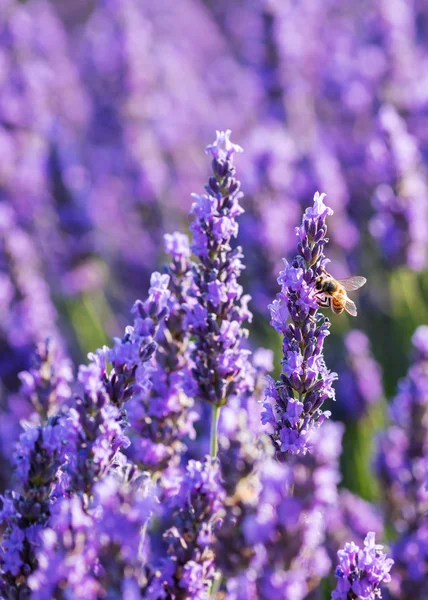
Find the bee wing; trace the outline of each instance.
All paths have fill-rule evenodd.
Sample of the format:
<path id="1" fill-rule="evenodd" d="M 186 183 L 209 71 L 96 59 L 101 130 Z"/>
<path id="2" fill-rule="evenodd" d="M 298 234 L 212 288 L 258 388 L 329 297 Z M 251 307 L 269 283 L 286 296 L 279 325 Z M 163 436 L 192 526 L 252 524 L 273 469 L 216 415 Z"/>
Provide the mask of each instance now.
<path id="1" fill-rule="evenodd" d="M 361 276 L 353 276 L 348 278 L 342 279 L 337 279 L 338 283 L 342 285 L 346 291 L 353 291 L 357 290 L 363 286 L 366 283 L 367 279 Z"/>
<path id="2" fill-rule="evenodd" d="M 348 298 L 346 300 L 345 309 L 350 315 L 356 317 L 357 315 L 357 310 L 356 306 L 354 302 Z"/>

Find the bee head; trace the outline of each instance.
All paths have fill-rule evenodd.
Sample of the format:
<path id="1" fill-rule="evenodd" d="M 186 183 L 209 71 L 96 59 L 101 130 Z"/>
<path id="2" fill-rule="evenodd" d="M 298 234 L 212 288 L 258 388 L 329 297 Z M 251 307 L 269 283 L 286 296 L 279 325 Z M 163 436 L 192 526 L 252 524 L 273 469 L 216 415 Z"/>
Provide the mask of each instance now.
<path id="1" fill-rule="evenodd" d="M 315 283 L 315 287 L 317 290 L 321 290 L 323 286 L 323 278 L 322 276 L 318 276 L 316 279 Z"/>

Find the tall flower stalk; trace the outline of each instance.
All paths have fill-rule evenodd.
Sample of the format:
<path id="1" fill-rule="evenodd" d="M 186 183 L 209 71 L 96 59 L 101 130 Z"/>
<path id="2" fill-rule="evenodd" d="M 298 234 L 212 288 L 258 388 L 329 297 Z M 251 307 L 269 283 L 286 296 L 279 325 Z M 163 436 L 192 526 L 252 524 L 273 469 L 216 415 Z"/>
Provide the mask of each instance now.
<path id="1" fill-rule="evenodd" d="M 191 278 L 190 271 L 190 252 L 188 236 L 176 232 L 165 236 L 165 252 L 171 256 L 171 262 L 165 267 L 169 280 L 170 296 L 168 300 L 168 320 L 163 322 L 156 336 L 157 351 L 154 355 L 155 361 L 151 376 L 152 386 L 148 394 L 135 394 L 127 404 L 126 408 L 130 427 L 131 446 L 129 453 L 133 460 L 140 468 L 159 474 L 169 466 L 176 466 L 186 448 L 184 441 L 185 437 L 194 438 L 195 432 L 193 424 L 198 415 L 193 409 L 193 399 L 186 392 L 190 377 L 190 331 L 184 326 L 187 289 Z"/>
<path id="2" fill-rule="evenodd" d="M 339 408 L 339 414 L 352 421 L 356 421 L 364 417 L 373 405 L 380 402 L 384 394 L 382 379 L 382 370 L 379 364 L 373 356 L 369 339 L 366 334 L 359 330 L 353 329 L 344 336 L 344 356 L 347 364 L 339 372 L 339 379 L 337 393 L 341 400 Z"/>
<path id="3" fill-rule="evenodd" d="M 193 194 L 194 201 L 190 212 L 194 217 L 191 226 L 193 237 L 191 248 L 199 261 L 193 266 L 193 284 L 190 289 L 187 323 L 196 339 L 192 354 L 194 379 L 196 384 L 196 398 L 212 404 L 211 455 L 217 455 L 217 424 L 220 407 L 226 404 L 228 397 L 241 392 L 246 386 L 245 377 L 249 352 L 242 349 L 241 341 L 249 333 L 242 327 L 243 321 L 252 319 L 247 307 L 250 297 L 243 294 L 243 288 L 237 281 L 244 267 L 242 260 L 242 251 L 240 247 L 232 248 L 231 243 L 238 233 L 237 218 L 244 212 L 239 202 L 243 194 L 240 190 L 240 183 L 235 177 L 234 154 L 243 151 L 241 147 L 230 141 L 231 130 L 218 132 L 213 144 L 207 146 L 206 151 L 212 158 L 212 174 L 205 188 L 207 194 L 201 195 Z"/>
<path id="4" fill-rule="evenodd" d="M 428 444 L 428 326 L 421 326 L 415 332 L 412 339 L 413 351 L 413 360 L 406 377 L 399 383 L 397 394 L 390 407 L 391 425 L 379 438 L 375 469 L 381 484 L 387 521 L 399 535 L 392 544 L 392 554 L 396 564 L 390 587 L 391 597 L 403 600 L 421 600 L 428 595 L 428 522 L 427 518 L 428 504 L 428 491 L 425 486 L 426 481 Z"/>
<path id="5" fill-rule="evenodd" d="M 62 591 L 66 585 L 70 597 L 76 600 L 95 600 L 100 597 L 135 598 L 139 593 L 139 586 L 143 578 L 143 558 L 140 551 L 141 530 L 146 524 L 156 506 L 152 483 L 148 477 L 137 477 L 125 466 L 95 484 L 93 499 L 87 508 L 79 496 L 64 497 L 55 506 L 49 527 L 43 531 L 38 556 L 39 568 L 28 578 L 33 600 L 49 600 L 54 597 L 63 598 Z"/>
<path id="6" fill-rule="evenodd" d="M 137 300 L 132 310 L 134 317 L 134 326 L 128 326 L 122 339 L 117 338 L 112 349 L 104 348 L 96 353 L 89 355 L 92 363 L 80 367 L 78 377 L 82 390 L 70 412 L 76 434 L 76 451 L 70 461 L 69 470 L 73 488 L 90 495 L 94 482 L 107 474 L 119 450 L 130 446 L 130 440 L 124 432 L 127 422 L 124 406 L 127 401 L 146 396 L 152 387 L 151 378 L 154 368 L 150 360 L 158 347 L 154 339 L 161 323 L 168 314 L 168 301 L 171 295 L 168 289 L 169 277 L 156 272 L 152 274 L 148 297 L 144 302 Z M 109 373 L 107 368 L 108 360 L 113 366 Z"/>
<path id="7" fill-rule="evenodd" d="M 65 418 L 55 415 L 43 426 L 32 427 L 21 434 L 13 459 L 15 470 L 15 489 L 7 492 L 1 499 L 3 506 L 0 512 L 0 524 L 5 528 L 0 549 L 0 595 L 7 600 L 25 596 L 27 592 L 27 577 L 37 567 L 36 551 L 39 545 L 39 536 L 50 516 L 61 474 L 61 465 L 66 462 L 70 446 L 69 428 Z"/>
<path id="8" fill-rule="evenodd" d="M 37 345 L 36 350 L 31 360 L 32 364 L 28 371 L 23 371 L 18 375 L 21 382 L 20 395 L 28 399 L 36 412 L 41 423 L 46 423 L 49 417 L 59 411 L 60 407 L 72 397 L 71 384 L 73 380 L 73 373 L 71 361 L 63 356 L 61 350 L 53 340 L 49 338 Z"/>
<path id="9" fill-rule="evenodd" d="M 193 598 L 203 600 L 208 600 L 209 592 L 215 576 L 214 553 L 215 530 L 223 511 L 224 492 L 220 484 L 218 464 L 208 458 L 203 462 L 190 460 L 173 494 L 162 502 L 166 516 L 171 522 L 171 526 L 162 534 L 166 549 L 158 567 L 150 574 L 144 597 L 148 600 L 154 600 L 170 598 L 181 600 Z"/>
<path id="10" fill-rule="evenodd" d="M 288 454 L 306 454 L 311 448 L 311 438 L 313 433 L 331 413 L 321 409 L 326 398 L 335 399 L 335 394 L 332 384 L 337 377 L 336 373 L 330 372 L 325 365 L 323 354 L 323 341 L 329 333 L 329 319 L 320 313 L 315 295 L 315 282 L 317 277 L 323 275 L 323 270 L 328 262 L 324 255 L 324 247 L 327 241 L 326 235 L 327 231 L 326 217 L 333 214 L 332 210 L 324 204 L 324 195 L 317 192 L 314 197 L 313 206 L 306 209 L 301 226 L 295 229 L 298 239 L 298 253 L 290 264 L 284 259 L 284 268 L 278 279 L 281 289 L 273 303 L 269 306 L 271 314 L 271 324 L 283 337 L 283 346 L 282 373 L 277 383 L 269 377 L 264 403 L 263 423 L 271 425 L 272 431 L 271 436 L 278 456 L 284 457 Z"/>
<path id="11" fill-rule="evenodd" d="M 37 568 L 36 549 L 40 546 L 42 533 L 49 523 L 53 507 L 61 496 L 80 496 L 84 510 L 91 501 L 96 483 L 108 475 L 113 465 L 118 466 L 120 449 L 129 446 L 129 440 L 124 431 L 126 424 L 125 402 L 135 395 L 146 393 L 150 386 L 151 366 L 148 362 L 157 348 L 153 338 L 168 311 L 167 304 L 170 294 L 168 288 L 169 276 L 153 273 L 148 298 L 145 302 L 137 301 L 134 306 L 135 325 L 127 327 L 124 338 L 116 340 L 113 350 L 105 348 L 90 356 L 90 365 L 80 365 L 78 373 L 79 392 L 70 403 L 69 407 L 54 415 L 42 426 L 30 427 L 22 434 L 14 458 L 17 484 L 17 490 L 5 493 L 0 514 L 0 524 L 4 525 L 5 531 L 0 549 L 0 591 L 8 594 L 11 599 L 28 593 L 28 578 Z M 50 369 L 50 381 L 37 382 L 39 372 L 35 370 L 24 378 L 31 389 L 59 390 L 56 370 Z M 108 373 L 107 359 L 114 365 Z"/>

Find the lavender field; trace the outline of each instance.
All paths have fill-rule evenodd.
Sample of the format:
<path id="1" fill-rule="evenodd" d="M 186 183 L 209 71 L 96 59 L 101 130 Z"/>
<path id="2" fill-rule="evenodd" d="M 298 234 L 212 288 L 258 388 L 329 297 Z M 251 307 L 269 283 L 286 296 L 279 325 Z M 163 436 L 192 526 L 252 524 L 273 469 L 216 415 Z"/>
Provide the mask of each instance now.
<path id="1" fill-rule="evenodd" d="M 424 0 L 0 0 L 0 600 L 428 600 L 428 2 Z"/>

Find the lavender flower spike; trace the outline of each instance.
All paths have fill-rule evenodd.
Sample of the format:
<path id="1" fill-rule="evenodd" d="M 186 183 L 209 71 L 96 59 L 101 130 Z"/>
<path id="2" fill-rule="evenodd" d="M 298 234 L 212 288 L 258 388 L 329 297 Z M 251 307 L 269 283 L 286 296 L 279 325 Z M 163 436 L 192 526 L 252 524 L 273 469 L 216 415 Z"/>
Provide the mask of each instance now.
<path id="1" fill-rule="evenodd" d="M 218 132 L 215 142 L 205 149 L 211 155 L 213 174 L 205 187 L 206 195 L 193 195 L 194 201 L 191 211 L 194 217 L 191 229 L 193 236 L 192 250 L 200 261 L 193 267 L 193 285 L 189 291 L 189 305 L 187 322 L 196 339 L 195 347 L 192 356 L 194 363 L 193 373 L 197 388 L 196 396 L 218 407 L 226 403 L 228 397 L 245 389 L 245 378 L 248 353 L 240 347 L 241 339 L 247 336 L 248 331 L 240 326 L 252 316 L 247 307 L 250 297 L 244 294 L 238 279 L 243 269 L 241 247 L 231 248 L 231 242 L 238 234 L 237 218 L 244 212 L 239 203 L 241 196 L 240 183 L 235 177 L 233 158 L 234 152 L 241 152 L 242 148 L 230 142 L 230 131 Z"/>
<path id="2" fill-rule="evenodd" d="M 177 493 L 162 503 L 166 514 L 171 517 L 171 526 L 163 535 L 168 550 L 167 554 L 150 576 L 144 597 L 148 600 L 177 599 L 209 600 L 209 591 L 215 576 L 214 554 L 213 549 L 217 527 L 223 511 L 224 492 L 220 484 L 218 464 L 207 457 L 203 463 L 190 459 L 182 478 Z"/>
<path id="3" fill-rule="evenodd" d="M 399 382 L 397 394 L 390 406 L 391 425 L 378 437 L 378 450 L 374 467 L 380 482 L 384 501 L 384 508 L 388 525 L 399 534 L 391 545 L 391 552 L 396 564 L 389 590 L 392 598 L 403 600 L 425 600 L 428 596 L 428 493 L 425 486 L 428 450 L 428 326 L 423 325 L 417 328 L 412 338 L 412 361 L 406 377 Z"/>
<path id="4" fill-rule="evenodd" d="M 190 250 L 188 236 L 176 232 L 164 236 L 166 253 L 171 255 L 171 261 L 164 267 L 168 274 L 171 293 L 168 300 L 168 320 L 162 323 L 156 336 L 157 350 L 155 354 L 155 365 L 150 365 L 152 389 L 146 394 L 134 394 L 127 404 L 126 409 L 131 430 L 131 446 L 129 454 L 140 468 L 158 473 L 167 467 L 180 461 L 180 456 L 187 449 L 183 441 L 187 435 L 193 440 L 196 435 L 193 424 L 197 417 L 196 411 L 191 410 L 194 401 L 185 394 L 185 384 L 190 379 L 189 354 L 190 333 L 184 325 L 187 290 L 191 278 L 190 267 Z"/>
<path id="5" fill-rule="evenodd" d="M 49 338 L 38 344 L 32 358 L 32 365 L 28 371 L 23 371 L 18 375 L 21 382 L 20 395 L 27 398 L 39 415 L 39 421 L 43 424 L 72 396 L 71 385 L 73 378 L 73 372 L 70 360 L 63 356 L 61 350 L 53 340 Z"/>
<path id="6" fill-rule="evenodd" d="M 338 551 L 339 564 L 335 571 L 335 575 L 338 579 L 336 590 L 332 592 L 331 600 L 375 600 L 381 597 L 380 585 L 391 581 L 390 571 L 394 561 L 386 556 L 382 551 L 383 546 L 375 543 L 375 536 L 374 532 L 369 532 L 364 541 L 364 548 L 362 549 L 352 542 L 345 544 L 344 548 Z"/>
<path id="7" fill-rule="evenodd" d="M 295 229 L 299 239 L 297 255 L 290 264 L 284 259 L 285 268 L 277 279 L 282 288 L 276 299 L 269 307 L 271 314 L 271 325 L 284 336 L 281 379 L 275 383 L 273 379 L 269 377 L 263 405 L 262 423 L 271 425 L 273 430 L 271 436 L 277 453 L 306 454 L 311 448 L 311 435 L 331 413 L 327 411 L 322 412 L 321 407 L 327 398 L 335 399 L 335 393 L 332 384 L 337 375 L 326 368 L 323 355 L 323 341 L 329 333 L 329 319 L 318 312 L 318 306 L 315 296 L 314 282 L 328 261 L 324 256 L 323 251 L 327 238 L 326 217 L 334 213 L 323 201 L 325 195 L 317 192 L 314 197 L 313 206 L 306 209 L 301 226 Z"/>

